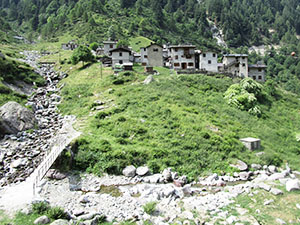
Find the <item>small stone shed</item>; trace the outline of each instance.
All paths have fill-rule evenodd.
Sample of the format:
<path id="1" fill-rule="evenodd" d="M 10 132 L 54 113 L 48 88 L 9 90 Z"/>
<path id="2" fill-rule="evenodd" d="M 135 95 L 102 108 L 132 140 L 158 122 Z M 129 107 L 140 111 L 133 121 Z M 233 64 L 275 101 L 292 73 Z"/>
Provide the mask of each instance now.
<path id="1" fill-rule="evenodd" d="M 261 140 L 256 138 L 248 137 L 246 138 L 240 139 L 240 140 L 247 149 L 251 150 L 255 150 L 260 148 L 261 146 Z"/>

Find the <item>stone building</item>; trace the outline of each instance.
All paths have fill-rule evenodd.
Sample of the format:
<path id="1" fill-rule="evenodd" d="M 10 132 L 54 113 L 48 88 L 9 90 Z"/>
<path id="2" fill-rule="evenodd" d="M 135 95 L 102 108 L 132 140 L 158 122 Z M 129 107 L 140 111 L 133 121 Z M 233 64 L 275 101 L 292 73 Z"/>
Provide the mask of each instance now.
<path id="1" fill-rule="evenodd" d="M 62 49 L 65 50 L 73 50 L 79 47 L 79 44 L 78 44 L 73 41 L 71 41 L 67 43 L 63 43 L 61 46 Z"/>
<path id="2" fill-rule="evenodd" d="M 176 70 L 195 69 L 195 50 L 196 46 L 192 45 L 172 45 L 169 47 L 170 67 Z"/>
<path id="3" fill-rule="evenodd" d="M 224 56 L 223 54 L 223 59 L 224 71 L 230 73 L 231 73 L 236 76 L 243 78 L 248 77 L 248 55 L 246 54 L 225 54 Z"/>
<path id="4" fill-rule="evenodd" d="M 199 69 L 211 72 L 218 72 L 218 60 L 217 53 L 212 52 L 208 51 L 209 52 L 201 52 L 199 57 Z"/>
<path id="5" fill-rule="evenodd" d="M 109 55 L 110 57 L 110 51 L 116 48 L 118 41 L 113 41 L 107 40 L 109 41 L 105 41 L 103 42 L 104 48 L 103 46 L 104 52 L 105 55 Z"/>
<path id="6" fill-rule="evenodd" d="M 153 43 L 152 43 L 148 46 L 143 48 L 142 47 L 140 51 L 141 53 L 141 58 L 142 64 L 143 66 L 154 67 L 162 67 L 163 65 L 163 47 L 160 45 Z"/>
<path id="7" fill-rule="evenodd" d="M 250 64 L 248 67 L 248 73 L 249 77 L 250 77 L 254 80 L 262 82 L 265 82 L 266 80 L 265 75 L 265 71 L 267 67 L 266 65 L 265 65 L 261 62 L 257 62 L 257 64 Z"/>
<path id="8" fill-rule="evenodd" d="M 261 141 L 260 139 L 248 137 L 249 138 L 245 138 L 241 139 L 240 140 L 246 148 L 250 150 L 254 150 L 259 149 L 261 145 Z"/>
<path id="9" fill-rule="evenodd" d="M 121 47 L 110 50 L 109 52 L 112 58 L 112 65 L 114 68 L 116 64 L 121 64 L 119 65 L 126 64 L 130 63 L 131 54 L 132 54 L 131 50 L 129 48 L 125 47 Z"/>

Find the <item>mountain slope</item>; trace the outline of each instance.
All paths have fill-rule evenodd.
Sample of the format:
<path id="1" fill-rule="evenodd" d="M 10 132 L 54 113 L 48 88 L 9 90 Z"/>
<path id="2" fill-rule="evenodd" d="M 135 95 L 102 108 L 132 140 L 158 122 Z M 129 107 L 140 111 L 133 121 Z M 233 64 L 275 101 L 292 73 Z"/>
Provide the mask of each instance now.
<path id="1" fill-rule="evenodd" d="M 172 75 L 168 69 L 156 68 L 160 73 L 155 82 L 145 86 L 141 83 L 145 78 L 142 67 L 135 67 L 135 73 L 124 73 L 117 77 L 112 75 L 112 70 L 106 67 L 103 71 L 103 80 L 99 74 L 99 65 L 93 64 L 82 71 L 79 64 L 69 71 L 69 77 L 61 82 L 65 84 L 62 90 L 63 101 L 59 108 L 62 113 L 76 115 L 78 119 L 77 127 L 83 131 L 82 137 L 74 144 L 73 149 L 76 154 L 75 161 L 76 168 L 85 169 L 91 172 L 98 173 L 106 172 L 119 174 L 125 166 L 132 164 L 138 167 L 146 163 L 155 173 L 166 167 L 172 167 L 177 171 L 192 178 L 202 173 L 213 171 L 217 172 L 233 170 L 228 165 L 237 158 L 245 160 L 249 163 L 273 164 L 279 165 L 287 161 L 294 168 L 299 168 L 299 144 L 296 139 L 296 135 L 299 131 L 299 102 L 296 95 L 285 93 L 277 89 L 277 94 L 266 84 L 264 88 L 267 94 L 265 102 L 260 104 L 263 113 L 262 117 L 258 118 L 248 113 L 227 105 L 223 95 L 229 86 L 234 83 L 231 79 L 209 77 L 202 75 Z M 258 151 L 251 152 L 244 148 L 239 139 L 250 136 L 261 138 L 263 155 L 259 157 L 255 155 Z M 69 65 L 62 65 L 63 70 L 70 70 Z M 98 104 L 104 104 L 96 111 Z"/>
<path id="2" fill-rule="evenodd" d="M 202 47 L 217 48 L 216 42 L 212 37 L 211 28 L 206 18 L 208 17 L 224 30 L 225 38 L 231 47 L 267 43 L 278 43 L 282 41 L 295 44 L 295 34 L 300 32 L 300 13 L 299 0 L 282 1 L 278 0 L 251 1 L 233 0 L 208 0 L 200 2 L 193 0 L 152 0 L 148 1 L 142 0 L 133 0 L 129 1 L 119 0 L 94 0 L 80 1 L 72 0 L 68 1 L 46 0 L 20 0 L 14 1 L 0 0 L 1 15 L 17 27 L 21 25 L 21 31 L 27 33 L 34 31 L 42 34 L 44 38 L 50 38 L 58 35 L 68 30 L 74 35 L 84 39 L 89 42 L 99 42 L 107 38 L 118 39 L 141 35 L 158 42 L 185 43 L 189 42 Z"/>

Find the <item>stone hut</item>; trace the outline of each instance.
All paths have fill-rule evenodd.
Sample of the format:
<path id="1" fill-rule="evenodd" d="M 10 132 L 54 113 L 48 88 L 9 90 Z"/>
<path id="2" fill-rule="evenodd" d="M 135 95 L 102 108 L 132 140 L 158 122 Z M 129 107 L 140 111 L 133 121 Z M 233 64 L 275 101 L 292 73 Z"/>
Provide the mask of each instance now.
<path id="1" fill-rule="evenodd" d="M 249 137 L 247 138 L 240 139 L 240 140 L 247 149 L 251 150 L 255 150 L 260 148 L 261 144 L 261 140 L 256 138 Z"/>

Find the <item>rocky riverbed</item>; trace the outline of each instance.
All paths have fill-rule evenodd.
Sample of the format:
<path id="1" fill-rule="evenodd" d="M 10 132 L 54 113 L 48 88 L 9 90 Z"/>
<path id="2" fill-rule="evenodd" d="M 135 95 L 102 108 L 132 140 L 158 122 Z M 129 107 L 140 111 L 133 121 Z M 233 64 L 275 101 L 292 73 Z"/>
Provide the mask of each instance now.
<path id="1" fill-rule="evenodd" d="M 23 182 L 34 170 L 39 164 L 45 155 L 49 150 L 55 136 L 62 127 L 66 119 L 57 112 L 57 106 L 62 98 L 56 93 L 60 90 L 57 87 L 59 80 L 65 77 L 66 73 L 59 73 L 53 70 L 53 67 L 48 65 L 38 65 L 37 61 L 40 57 L 38 53 L 33 51 L 28 51 L 23 53 L 26 59 L 23 61 L 25 62 L 33 67 L 37 73 L 41 74 L 47 80 L 47 85 L 39 88 L 29 97 L 27 105 L 31 107 L 34 112 L 36 120 L 38 121 L 38 126 L 34 129 L 27 131 L 20 132 L 15 135 L 6 135 L 0 142 L 0 187 L 13 183 Z"/>
<path id="2" fill-rule="evenodd" d="M 154 224 L 171 224 L 175 223 L 182 224 L 213 224 L 220 219 L 226 221 L 222 224 L 234 224 L 237 222 L 253 224 L 259 224 L 253 216 L 243 214 L 233 217 L 223 208 L 234 203 L 236 197 L 242 194 L 252 196 L 260 190 L 268 191 L 272 196 L 283 195 L 282 187 L 288 191 L 300 190 L 300 182 L 296 177 L 300 172 L 292 172 L 288 167 L 284 170 L 271 166 L 267 166 L 251 165 L 254 171 L 243 171 L 235 173 L 233 176 L 228 175 L 220 176 L 213 174 L 211 176 L 199 178 L 199 181 L 188 184 L 174 172 L 170 169 L 166 169 L 162 173 L 150 175 L 147 173 L 142 176 L 135 174 L 131 174 L 124 170 L 125 176 L 116 176 L 106 175 L 99 177 L 88 174 L 71 173 L 61 180 L 45 179 L 41 188 L 40 197 L 43 201 L 48 201 L 51 205 L 64 207 L 70 216 L 70 219 L 67 224 L 72 224 L 78 221 L 85 221 L 81 224 L 92 224 L 101 216 L 105 216 L 108 221 L 122 221 L 129 220 L 137 222 L 137 224 L 143 224 L 143 221 L 150 221 Z M 143 207 L 150 202 L 156 202 L 157 204 L 154 212 L 150 215 L 146 213 Z M 273 204 L 271 199 L 268 203 L 267 198 L 265 204 Z M 237 207 L 241 212 L 246 211 Z M 244 175 L 248 172 L 248 176 Z"/>

